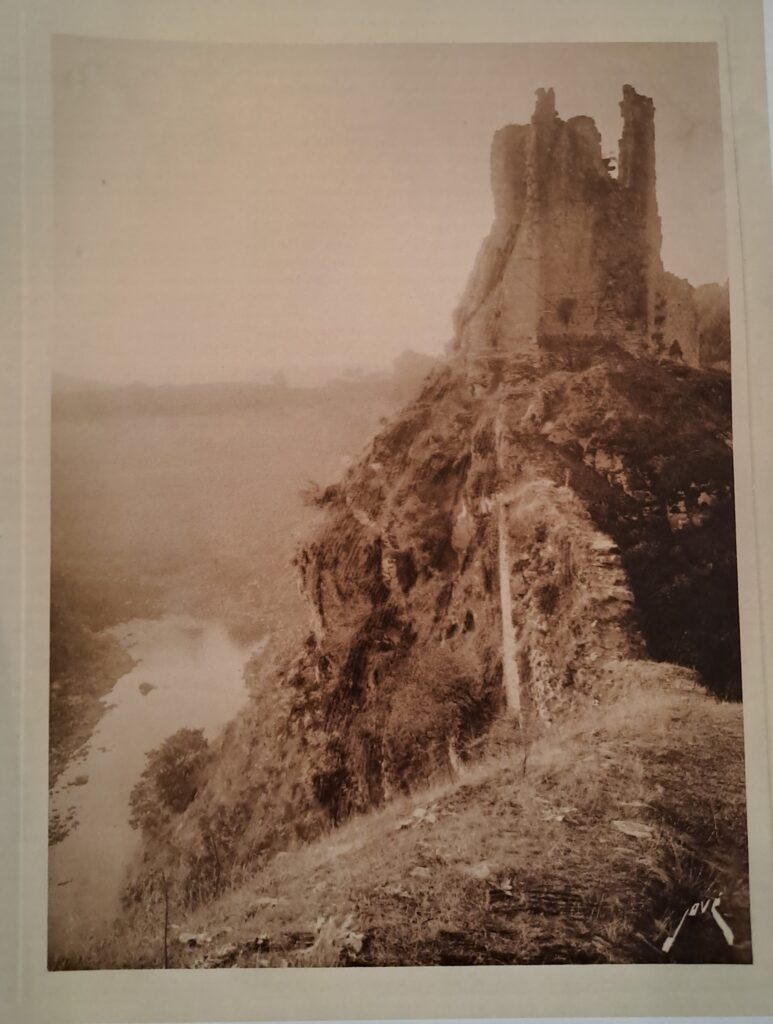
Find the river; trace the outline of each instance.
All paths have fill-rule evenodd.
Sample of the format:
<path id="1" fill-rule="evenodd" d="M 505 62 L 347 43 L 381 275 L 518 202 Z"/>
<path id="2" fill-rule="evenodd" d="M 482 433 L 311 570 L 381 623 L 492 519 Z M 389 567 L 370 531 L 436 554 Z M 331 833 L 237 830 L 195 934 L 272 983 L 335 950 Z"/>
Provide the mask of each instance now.
<path id="1" fill-rule="evenodd" d="M 140 836 L 129 825 L 129 796 L 145 765 L 145 754 L 169 735 L 182 727 L 202 728 L 210 740 L 248 699 L 242 672 L 247 659 L 264 645 L 245 648 L 234 642 L 222 625 L 185 616 L 168 616 L 158 620 L 132 620 L 112 630 L 137 663 L 118 681 L 106 699 L 109 708 L 96 728 L 85 752 L 66 767 L 51 795 L 51 808 L 63 818 L 72 810 L 75 824 L 67 836 L 49 850 L 49 947 L 51 955 L 99 933 L 120 911 L 119 897 L 128 864 L 137 848 Z"/>

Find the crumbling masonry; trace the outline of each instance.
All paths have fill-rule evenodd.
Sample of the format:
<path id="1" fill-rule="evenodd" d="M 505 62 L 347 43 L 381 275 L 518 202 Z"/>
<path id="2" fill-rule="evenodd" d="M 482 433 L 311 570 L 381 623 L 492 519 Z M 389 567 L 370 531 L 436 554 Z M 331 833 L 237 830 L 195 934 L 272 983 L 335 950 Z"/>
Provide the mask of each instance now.
<path id="1" fill-rule="evenodd" d="M 455 316 L 456 348 L 474 362 L 498 352 L 531 352 L 556 340 L 611 339 L 632 351 L 699 364 L 698 318 L 691 284 L 664 271 L 661 259 L 661 225 L 656 196 L 654 103 L 627 84 L 620 104 L 624 128 L 620 139 L 617 178 L 602 155 L 601 138 L 592 117 L 580 116 L 564 121 L 556 114 L 554 90 L 539 89 L 531 124 L 506 126 L 495 134 L 490 157 L 495 213 L 493 228 L 483 243 L 464 296 Z"/>

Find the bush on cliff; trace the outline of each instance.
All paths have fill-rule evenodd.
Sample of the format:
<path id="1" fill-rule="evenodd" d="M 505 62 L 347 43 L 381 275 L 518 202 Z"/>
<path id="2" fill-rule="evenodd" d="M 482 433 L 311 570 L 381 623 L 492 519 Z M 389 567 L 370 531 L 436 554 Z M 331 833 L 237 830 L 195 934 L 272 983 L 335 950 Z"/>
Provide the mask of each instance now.
<path id="1" fill-rule="evenodd" d="M 160 746 L 146 754 L 147 763 L 138 783 L 134 786 L 130 798 L 130 823 L 133 828 L 140 828 L 147 837 L 156 836 L 172 814 L 180 814 L 188 807 L 196 795 L 205 768 L 209 760 L 209 747 L 202 729 L 183 728 L 165 739 Z"/>

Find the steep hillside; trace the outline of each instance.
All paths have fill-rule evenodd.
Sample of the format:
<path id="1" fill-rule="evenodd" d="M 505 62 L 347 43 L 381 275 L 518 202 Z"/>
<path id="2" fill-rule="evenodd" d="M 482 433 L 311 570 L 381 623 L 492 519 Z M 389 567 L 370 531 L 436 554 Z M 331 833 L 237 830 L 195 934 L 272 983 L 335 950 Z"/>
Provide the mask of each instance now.
<path id="1" fill-rule="evenodd" d="M 578 701 L 571 716 L 535 738 L 523 756 L 512 755 L 518 741 L 515 726 L 502 724 L 490 756 L 313 841 L 276 857 L 220 898 L 190 911 L 174 893 L 169 908 L 166 954 L 169 967 L 223 967 L 716 962 L 746 963 L 751 958 L 741 708 L 705 695 L 687 670 L 641 662 L 610 667 L 605 702 Z M 158 967 L 164 963 L 164 906 L 158 886 L 102 944 L 74 950 L 58 967 Z M 721 915 L 734 934 L 731 947 L 707 911 L 687 920 L 670 952 L 662 948 L 691 904 L 719 897 Z"/>
<path id="2" fill-rule="evenodd" d="M 422 394 L 383 430 L 341 480 L 318 492 L 318 524 L 297 555 L 297 570 L 310 607 L 312 628 L 301 651 L 256 662 L 251 671 L 253 702 L 216 745 L 189 804 L 149 837 L 133 889 L 136 899 L 161 861 L 169 866 L 188 906 L 209 899 L 278 853 L 484 755 L 501 720 L 515 720 L 514 755 L 542 730 L 572 714 L 578 700 L 606 701 L 612 675 L 652 657 L 697 669 L 707 687 L 723 697 L 740 695 L 728 378 L 721 373 L 661 363 L 607 345 L 555 347 L 538 358 L 493 361 L 486 378 L 471 381 L 455 361 L 431 375 Z"/>
<path id="3" fill-rule="evenodd" d="M 402 799 L 293 854 L 277 858 L 254 880 L 198 914 L 180 916 L 178 934 L 204 935 L 204 941 L 174 944 L 180 965 L 355 964 L 359 965 L 680 962 L 748 962 L 751 957 L 741 708 L 704 695 L 683 669 L 642 663 L 610 670 L 605 705 L 581 701 L 570 718 L 533 741 L 526 758 L 512 757 L 517 738 L 502 730 L 498 753 L 426 791 Z M 721 912 L 734 932 L 732 947 L 711 920 L 695 920 L 667 955 L 661 947 L 693 901 L 721 895 Z"/>

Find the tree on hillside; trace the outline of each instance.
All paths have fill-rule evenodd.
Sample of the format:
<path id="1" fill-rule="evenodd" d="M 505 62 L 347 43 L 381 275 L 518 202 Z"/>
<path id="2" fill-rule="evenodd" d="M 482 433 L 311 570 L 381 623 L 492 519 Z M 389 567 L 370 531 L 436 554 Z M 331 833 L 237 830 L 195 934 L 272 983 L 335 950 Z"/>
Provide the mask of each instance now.
<path id="1" fill-rule="evenodd" d="M 130 797 L 130 823 L 133 828 L 141 828 L 146 835 L 154 835 L 170 815 L 182 813 L 194 799 L 200 783 L 202 771 L 209 758 L 209 747 L 202 729 L 183 728 L 165 739 L 160 746 L 146 754 L 146 766 Z"/>

